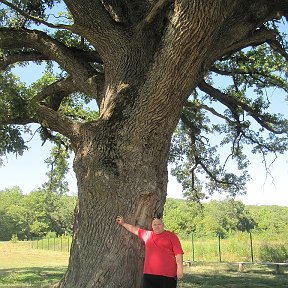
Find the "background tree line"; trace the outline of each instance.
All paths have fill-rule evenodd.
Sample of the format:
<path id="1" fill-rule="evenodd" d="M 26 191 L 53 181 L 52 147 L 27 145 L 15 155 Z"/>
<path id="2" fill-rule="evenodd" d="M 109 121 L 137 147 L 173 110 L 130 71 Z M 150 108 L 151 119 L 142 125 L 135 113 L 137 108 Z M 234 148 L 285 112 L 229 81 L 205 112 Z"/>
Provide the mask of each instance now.
<path id="1" fill-rule="evenodd" d="M 76 204 L 77 198 L 76 196 L 69 196 L 65 194 L 57 194 L 52 192 L 48 189 L 42 188 L 33 191 L 26 195 L 24 195 L 19 187 L 13 187 L 13 188 L 0 191 L 0 241 L 10 240 L 13 235 L 17 235 L 18 239 L 23 240 L 44 236 L 51 231 L 61 235 L 68 233 L 72 233 L 74 214 L 74 209 Z"/>
<path id="2" fill-rule="evenodd" d="M 214 237 L 219 235 L 223 238 L 228 237 L 231 233 L 239 231 L 245 232 L 253 231 L 253 233 L 283 233 L 288 231 L 288 207 L 276 206 L 258 206 L 246 205 L 241 202 L 230 199 L 219 201 L 213 200 L 207 203 L 203 204 L 177 199 L 167 199 L 165 206 L 164 216 L 166 227 L 176 232 L 182 237 L 188 237 L 192 232 L 200 236 L 209 236 Z"/>
<path id="3" fill-rule="evenodd" d="M 288 207 L 274 206 L 255 206 L 245 205 L 240 201 L 235 201 L 231 199 L 220 201 L 213 200 L 208 203 L 202 204 L 184 200 L 174 199 L 167 199 L 164 212 L 164 217 L 166 228 L 175 232 L 183 238 L 190 237 L 191 233 L 195 233 L 199 236 L 205 236 L 212 237 L 219 235 L 223 238 L 227 237 L 231 233 L 239 231 L 244 232 L 253 231 L 253 233 L 283 233 L 288 230 Z M 50 232 L 54 232 L 58 235 L 71 234 L 73 225 L 74 213 L 77 197 L 64 194 L 55 193 L 48 189 L 42 188 L 33 191 L 28 194 L 23 194 L 19 187 L 15 187 L 0 191 L 0 241 L 10 240 L 15 235 L 21 240 L 30 239 L 34 237 L 41 237 Z"/>

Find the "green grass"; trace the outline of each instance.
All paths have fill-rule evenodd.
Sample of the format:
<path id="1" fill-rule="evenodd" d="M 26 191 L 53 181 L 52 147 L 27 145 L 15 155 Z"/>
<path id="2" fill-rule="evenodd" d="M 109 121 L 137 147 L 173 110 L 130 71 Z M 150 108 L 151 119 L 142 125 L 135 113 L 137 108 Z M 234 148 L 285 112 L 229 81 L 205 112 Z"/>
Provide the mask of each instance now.
<path id="1" fill-rule="evenodd" d="M 54 268 L 50 267 L 29 267 L 25 268 L 5 269 L 0 269 L 0 288 L 20 288 L 29 287 L 38 288 L 43 287 L 47 288 L 52 286 L 56 283 L 62 278 L 65 271 L 67 267 L 58 267 Z"/>
<path id="2" fill-rule="evenodd" d="M 0 288 L 23 288 L 28 287 L 39 288 L 50 287 L 62 278 L 67 268 L 69 254 L 65 252 L 46 251 L 31 249 L 31 242 L 19 242 L 15 243 L 7 242 L 0 242 Z"/>
<path id="3" fill-rule="evenodd" d="M 32 249 L 30 242 L 18 242 L 16 243 L 6 242 L 0 244 L 0 288 L 24 288 L 28 287 L 39 288 L 47 288 L 58 282 L 63 276 L 67 267 L 69 254 L 68 252 L 49 251 Z M 178 288 L 259 288 L 275 287 L 280 288 L 288 288 L 288 273 L 287 267 L 282 275 L 276 275 L 274 269 L 263 266 L 252 265 L 248 265 L 243 273 L 238 272 L 238 265 L 230 263 L 207 263 L 197 262 L 192 267 L 184 266 L 185 277 L 179 283 Z"/>
<path id="4" fill-rule="evenodd" d="M 180 281 L 178 287 L 181 288 L 242 288 L 268 288 L 266 287 L 281 288 L 288 288 L 288 276 L 287 272 L 282 275 L 276 275 L 273 269 L 269 269 L 263 266 L 252 266 L 247 267 L 246 272 L 242 273 L 238 272 L 238 268 L 237 264 L 221 263 L 199 263 L 194 266 L 185 268 L 185 274 L 184 279 Z"/>

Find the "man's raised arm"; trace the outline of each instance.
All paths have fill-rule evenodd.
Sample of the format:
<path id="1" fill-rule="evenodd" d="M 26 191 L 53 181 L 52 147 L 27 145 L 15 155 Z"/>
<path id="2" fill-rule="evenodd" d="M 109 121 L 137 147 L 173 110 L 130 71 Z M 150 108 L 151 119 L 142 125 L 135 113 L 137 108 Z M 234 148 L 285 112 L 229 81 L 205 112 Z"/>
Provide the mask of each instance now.
<path id="1" fill-rule="evenodd" d="M 123 217 L 121 216 L 117 216 L 116 218 L 116 222 L 120 225 L 122 226 L 128 231 L 136 235 L 137 237 L 138 235 L 139 228 L 130 224 L 126 223 L 125 222 Z"/>

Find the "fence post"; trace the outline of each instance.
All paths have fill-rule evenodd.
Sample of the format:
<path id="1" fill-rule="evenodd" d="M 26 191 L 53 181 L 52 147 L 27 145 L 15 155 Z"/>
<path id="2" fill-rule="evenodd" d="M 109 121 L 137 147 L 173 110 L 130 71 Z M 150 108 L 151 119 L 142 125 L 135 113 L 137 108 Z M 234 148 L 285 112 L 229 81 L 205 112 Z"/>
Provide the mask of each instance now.
<path id="1" fill-rule="evenodd" d="M 252 235 L 250 231 L 249 234 L 250 232 L 250 245 L 251 259 L 252 264 L 254 262 L 253 247 Z"/>
<path id="2" fill-rule="evenodd" d="M 218 245 L 219 257 L 219 261 L 222 262 L 221 255 L 221 238 L 219 234 L 218 236 Z"/>
<path id="3" fill-rule="evenodd" d="M 194 248 L 195 250 L 194 245 L 194 234 L 192 231 L 192 260 L 194 263 L 195 259 L 195 251 Z"/>

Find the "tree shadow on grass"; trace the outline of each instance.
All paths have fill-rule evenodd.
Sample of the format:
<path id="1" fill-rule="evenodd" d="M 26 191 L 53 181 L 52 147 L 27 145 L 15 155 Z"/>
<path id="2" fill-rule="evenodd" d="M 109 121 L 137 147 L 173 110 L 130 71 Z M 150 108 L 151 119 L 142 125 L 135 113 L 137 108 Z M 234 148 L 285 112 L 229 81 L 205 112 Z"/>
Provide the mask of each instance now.
<path id="1" fill-rule="evenodd" d="M 191 273 L 185 275 L 184 279 L 180 281 L 178 287 L 181 288 L 233 288 L 273 288 L 288 288 L 288 275 L 277 275 L 270 271 L 258 271 L 260 270 L 246 272 L 242 273 L 233 271 L 229 269 L 228 270 L 219 272 L 214 272 L 204 273 L 206 272 L 200 273 L 191 271 Z"/>
<path id="2" fill-rule="evenodd" d="M 41 288 L 51 287 L 55 283 L 59 282 L 67 269 L 67 267 L 28 267 L 26 268 L 0 269 L 0 288 L 22 288 L 26 287 Z"/>

